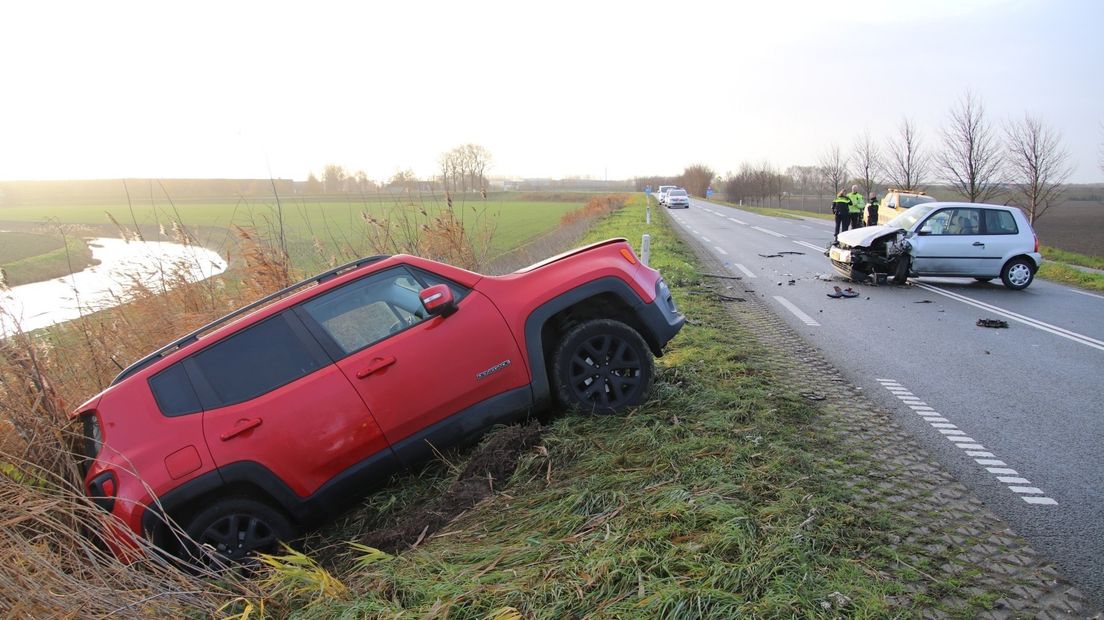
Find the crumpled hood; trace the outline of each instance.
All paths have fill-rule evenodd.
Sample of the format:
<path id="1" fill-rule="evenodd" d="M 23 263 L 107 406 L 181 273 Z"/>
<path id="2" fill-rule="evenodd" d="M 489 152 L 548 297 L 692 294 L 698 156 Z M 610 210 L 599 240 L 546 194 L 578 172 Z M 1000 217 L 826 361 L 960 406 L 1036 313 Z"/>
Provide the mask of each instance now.
<path id="1" fill-rule="evenodd" d="M 898 227 L 892 227 L 884 225 L 863 227 L 846 231 L 839 234 L 837 238 L 840 243 L 852 247 L 867 247 L 871 245 L 873 241 L 888 234 L 903 230 Z"/>

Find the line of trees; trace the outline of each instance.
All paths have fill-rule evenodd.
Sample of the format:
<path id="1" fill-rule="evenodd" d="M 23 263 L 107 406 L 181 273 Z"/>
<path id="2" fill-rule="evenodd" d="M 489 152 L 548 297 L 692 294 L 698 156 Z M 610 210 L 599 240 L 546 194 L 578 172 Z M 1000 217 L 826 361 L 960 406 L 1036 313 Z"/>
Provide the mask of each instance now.
<path id="1" fill-rule="evenodd" d="M 943 183 L 968 202 L 988 202 L 1001 201 L 1021 207 L 1033 222 L 1059 201 L 1072 170 L 1068 151 L 1063 146 L 1059 133 L 1038 117 L 1028 114 L 1019 120 L 1009 120 L 1000 131 L 987 118 L 983 102 L 971 92 L 966 92 L 950 109 L 946 123 L 940 130 L 937 149 L 929 149 L 913 122 L 906 117 L 899 124 L 895 135 L 882 145 L 866 132 L 856 138 L 851 152 L 845 154 L 838 144 L 833 144 L 823 151 L 817 162 L 821 186 L 835 193 L 855 183 L 868 193 L 883 185 L 906 190 L 923 190 L 933 183 Z"/>
<path id="2" fill-rule="evenodd" d="M 679 176 L 650 176 L 634 177 L 632 181 L 637 191 L 643 191 L 647 186 L 655 190 L 662 185 L 674 185 L 686 189 L 689 194 L 700 197 L 705 197 L 709 188 L 713 186 L 717 179 L 717 174 L 713 169 L 703 163 L 697 163 L 686 166 Z"/>
<path id="3" fill-rule="evenodd" d="M 481 145 L 467 144 L 448 150 L 439 157 L 440 174 L 430 179 L 420 179 L 411 168 L 399 169 L 386 181 L 374 182 L 362 169 L 351 173 L 339 164 L 328 164 L 323 167 L 320 178 L 311 171 L 305 185 L 307 194 L 335 194 L 348 193 L 352 194 L 376 191 L 381 189 L 411 191 L 419 189 L 440 190 L 451 192 L 480 192 L 485 195 L 487 188 L 486 175 L 490 168 L 492 159 L 490 151 Z"/>

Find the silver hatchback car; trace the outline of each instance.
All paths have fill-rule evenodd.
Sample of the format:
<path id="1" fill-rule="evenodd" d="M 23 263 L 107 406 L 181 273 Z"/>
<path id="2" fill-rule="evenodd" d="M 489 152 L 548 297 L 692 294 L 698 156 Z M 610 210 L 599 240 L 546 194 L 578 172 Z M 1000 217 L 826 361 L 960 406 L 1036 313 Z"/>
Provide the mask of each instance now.
<path id="1" fill-rule="evenodd" d="M 874 274 L 885 274 L 901 285 L 911 276 L 971 277 L 982 282 L 999 277 L 1007 288 L 1019 290 L 1030 285 L 1042 261 L 1037 237 L 1023 212 L 1015 207 L 985 204 L 932 202 L 913 207 L 883 225 L 859 228 L 841 233 L 826 252 L 838 274 L 855 281 L 862 281 Z"/>

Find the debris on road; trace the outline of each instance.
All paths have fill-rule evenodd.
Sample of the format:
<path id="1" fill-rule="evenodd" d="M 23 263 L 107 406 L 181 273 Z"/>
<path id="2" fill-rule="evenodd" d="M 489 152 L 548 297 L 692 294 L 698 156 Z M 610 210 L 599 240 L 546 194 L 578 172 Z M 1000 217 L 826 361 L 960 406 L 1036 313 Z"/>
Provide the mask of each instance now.
<path id="1" fill-rule="evenodd" d="M 778 255 L 804 255 L 804 253 L 803 252 L 793 251 L 780 251 L 779 250 Z"/>
<path id="2" fill-rule="evenodd" d="M 921 300 L 919 301 L 918 301 L 912 302 L 918 304 L 923 304 L 934 303 L 930 300 Z"/>
<path id="3" fill-rule="evenodd" d="M 982 318 L 977 320 L 977 326 L 991 328 L 1009 328 L 1007 321 L 994 319 L 988 319 Z"/>
<path id="4" fill-rule="evenodd" d="M 742 280 L 743 278 L 738 276 L 722 275 L 714 274 L 698 273 L 703 277 L 712 278 L 725 279 Z"/>
<path id="5" fill-rule="evenodd" d="M 775 253 L 777 254 L 757 254 L 761 257 L 768 258 L 781 257 L 782 255 L 783 254 L 779 254 Z"/>

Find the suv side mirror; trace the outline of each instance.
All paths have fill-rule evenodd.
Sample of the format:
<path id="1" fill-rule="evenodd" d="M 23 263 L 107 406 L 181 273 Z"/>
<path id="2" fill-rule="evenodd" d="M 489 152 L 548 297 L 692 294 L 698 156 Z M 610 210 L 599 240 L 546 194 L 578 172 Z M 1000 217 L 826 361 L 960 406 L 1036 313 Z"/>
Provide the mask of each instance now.
<path id="1" fill-rule="evenodd" d="M 932 230 L 929 225 L 925 224 L 922 228 L 917 231 L 917 235 L 922 236 L 927 236 L 932 234 Z"/>
<path id="2" fill-rule="evenodd" d="M 418 295 L 423 306 L 430 316 L 437 316 L 446 317 L 458 310 L 451 289 L 445 284 L 438 284 L 427 288 L 421 291 Z"/>

